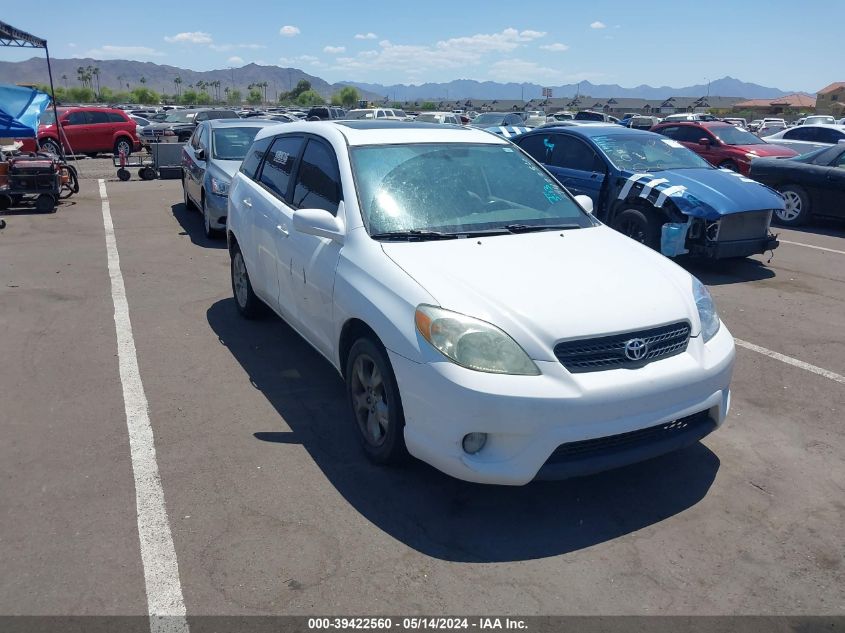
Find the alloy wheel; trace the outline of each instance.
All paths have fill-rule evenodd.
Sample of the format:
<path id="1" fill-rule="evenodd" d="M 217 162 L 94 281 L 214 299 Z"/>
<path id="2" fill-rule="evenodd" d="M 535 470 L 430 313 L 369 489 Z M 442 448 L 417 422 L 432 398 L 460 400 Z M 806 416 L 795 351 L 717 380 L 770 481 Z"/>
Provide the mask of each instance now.
<path id="1" fill-rule="evenodd" d="M 794 221 L 800 214 L 802 209 L 801 197 L 795 191 L 787 191 L 782 193 L 785 204 L 785 208 L 782 210 L 779 209 L 775 211 L 778 218 L 786 222 Z"/>
<path id="2" fill-rule="evenodd" d="M 248 279 L 245 265 L 242 254 L 238 250 L 233 257 L 232 269 L 233 285 L 237 302 L 241 308 L 246 308 L 248 299 Z"/>
<path id="3" fill-rule="evenodd" d="M 389 426 L 389 405 L 382 375 L 373 358 L 365 354 L 361 354 L 355 359 L 351 380 L 351 391 L 354 411 L 359 428 L 367 443 L 375 447 L 381 446 L 385 441 Z"/>

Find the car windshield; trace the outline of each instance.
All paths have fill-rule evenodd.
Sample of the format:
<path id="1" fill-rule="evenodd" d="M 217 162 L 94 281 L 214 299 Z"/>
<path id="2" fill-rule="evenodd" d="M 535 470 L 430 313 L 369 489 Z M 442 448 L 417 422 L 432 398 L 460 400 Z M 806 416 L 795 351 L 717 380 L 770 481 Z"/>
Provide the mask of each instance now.
<path id="1" fill-rule="evenodd" d="M 519 230 L 565 225 L 564 229 L 592 226 L 594 222 L 561 187 L 524 154 L 508 144 L 429 143 L 419 144 L 364 146 L 352 148 L 351 157 L 363 217 L 370 235 L 400 232 L 424 231 L 455 235 L 477 232 L 507 232 L 517 226 Z"/>
<path id="2" fill-rule="evenodd" d="M 44 111 L 40 116 L 39 123 L 40 121 L 40 125 L 53 125 L 55 122 L 55 115 L 54 110 L 50 109 Z"/>
<path id="3" fill-rule="evenodd" d="M 637 172 L 683 169 L 712 168 L 706 161 L 674 140 L 654 135 L 621 134 L 592 137 L 595 143 L 618 169 Z"/>
<path id="4" fill-rule="evenodd" d="M 213 130 L 212 135 L 212 154 L 214 159 L 221 160 L 243 160 L 257 133 L 262 128 L 256 127 L 222 127 Z"/>
<path id="5" fill-rule="evenodd" d="M 175 112 L 168 113 L 163 122 L 174 123 L 184 123 L 191 122 L 196 113 L 191 112 L 177 111 L 173 111 Z"/>
<path id="6" fill-rule="evenodd" d="M 236 112 L 228 110 L 216 110 L 212 111 L 207 111 L 207 119 L 209 120 L 222 119 L 239 118 Z"/>
<path id="7" fill-rule="evenodd" d="M 473 119 L 472 124 L 475 126 L 496 126 L 501 125 L 504 119 L 504 115 L 495 113 L 484 113 Z"/>
<path id="8" fill-rule="evenodd" d="M 352 110 L 346 113 L 344 118 L 349 120 L 366 119 L 373 118 L 374 112 L 373 110 L 362 109 L 360 110 Z"/>
<path id="9" fill-rule="evenodd" d="M 724 143 L 728 145 L 743 145 L 764 144 L 765 142 L 751 133 L 733 126 L 720 126 L 707 128 L 712 133 Z"/>

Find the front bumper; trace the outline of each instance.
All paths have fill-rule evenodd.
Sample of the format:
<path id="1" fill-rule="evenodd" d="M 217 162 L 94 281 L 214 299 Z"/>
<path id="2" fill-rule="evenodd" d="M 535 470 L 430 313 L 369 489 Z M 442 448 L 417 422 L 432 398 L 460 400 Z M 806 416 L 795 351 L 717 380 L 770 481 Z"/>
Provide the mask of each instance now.
<path id="1" fill-rule="evenodd" d="M 206 202 L 206 210 L 209 216 L 211 227 L 214 229 L 225 229 L 226 225 L 228 198 L 210 192 L 210 184 L 206 189 L 205 204 Z"/>
<path id="2" fill-rule="evenodd" d="M 453 477 L 481 483 L 522 485 L 536 478 L 562 478 L 588 474 L 647 459 L 694 442 L 719 426 L 727 416 L 730 398 L 729 388 L 735 354 L 733 340 L 725 325 L 705 346 L 699 337 L 691 338 L 686 352 L 636 369 L 618 369 L 570 375 L 558 361 L 537 361 L 541 376 L 506 376 L 471 371 L 448 362 L 418 363 L 389 352 L 403 401 L 406 444 L 410 453 Z M 629 444 L 618 450 L 570 460 L 550 459 L 561 445 L 601 438 L 609 438 L 669 423 L 704 411 L 711 423 L 697 426 L 695 432 L 638 444 L 634 452 Z M 485 447 L 473 456 L 462 451 L 462 438 L 473 431 L 489 434 Z"/>
<path id="3" fill-rule="evenodd" d="M 689 250 L 691 254 L 712 259 L 720 259 L 742 257 L 764 253 L 778 248 L 780 242 L 773 236 L 768 236 L 761 238 L 715 242 L 707 242 L 703 244 L 689 244 Z"/>

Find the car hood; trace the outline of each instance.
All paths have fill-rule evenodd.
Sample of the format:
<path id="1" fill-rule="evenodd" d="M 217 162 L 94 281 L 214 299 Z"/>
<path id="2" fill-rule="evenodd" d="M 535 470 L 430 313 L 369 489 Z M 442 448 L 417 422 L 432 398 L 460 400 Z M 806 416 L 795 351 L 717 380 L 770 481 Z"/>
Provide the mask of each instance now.
<path id="1" fill-rule="evenodd" d="M 744 152 L 754 154 L 760 157 L 792 157 L 798 155 L 794 150 L 774 143 L 767 143 L 765 144 L 739 145 L 733 145 L 731 147 Z"/>
<path id="2" fill-rule="evenodd" d="M 676 186 L 684 187 L 671 196 L 671 200 L 683 214 L 710 220 L 715 220 L 724 215 L 759 210 L 769 210 L 783 208 L 784 202 L 780 195 L 767 187 L 733 171 L 709 168 L 666 170 L 652 172 L 655 178 L 664 179 L 668 182 L 660 184 L 658 192 Z M 624 179 L 634 176 L 632 172 L 623 171 L 621 174 Z"/>
<path id="3" fill-rule="evenodd" d="M 689 320 L 694 336 L 699 332 L 699 321 L 692 294 L 690 275 L 671 261 L 605 226 L 591 228 L 478 238 L 420 242 L 382 242 L 386 255 L 423 287 L 442 307 L 493 323 L 512 336 L 534 360 L 555 360 L 552 347 L 561 340 L 631 331 L 684 320 Z"/>
<path id="4" fill-rule="evenodd" d="M 208 174 L 215 176 L 223 176 L 226 180 L 231 181 L 243 162 L 239 160 L 222 160 L 216 159 L 208 163 Z"/>

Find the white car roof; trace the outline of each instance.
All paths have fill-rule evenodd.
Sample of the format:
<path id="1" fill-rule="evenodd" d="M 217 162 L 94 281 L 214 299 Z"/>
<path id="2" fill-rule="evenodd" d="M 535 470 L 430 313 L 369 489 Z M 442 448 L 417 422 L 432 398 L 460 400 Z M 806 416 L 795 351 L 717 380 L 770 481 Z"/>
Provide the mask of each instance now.
<path id="1" fill-rule="evenodd" d="M 262 129 L 256 136 L 256 140 L 284 132 L 289 133 L 299 132 L 316 134 L 328 138 L 335 137 L 339 132 L 350 146 L 413 143 L 466 143 L 509 144 L 504 138 L 477 128 L 448 126 L 432 123 L 366 120 L 319 121 L 307 122 L 281 123 Z"/>

